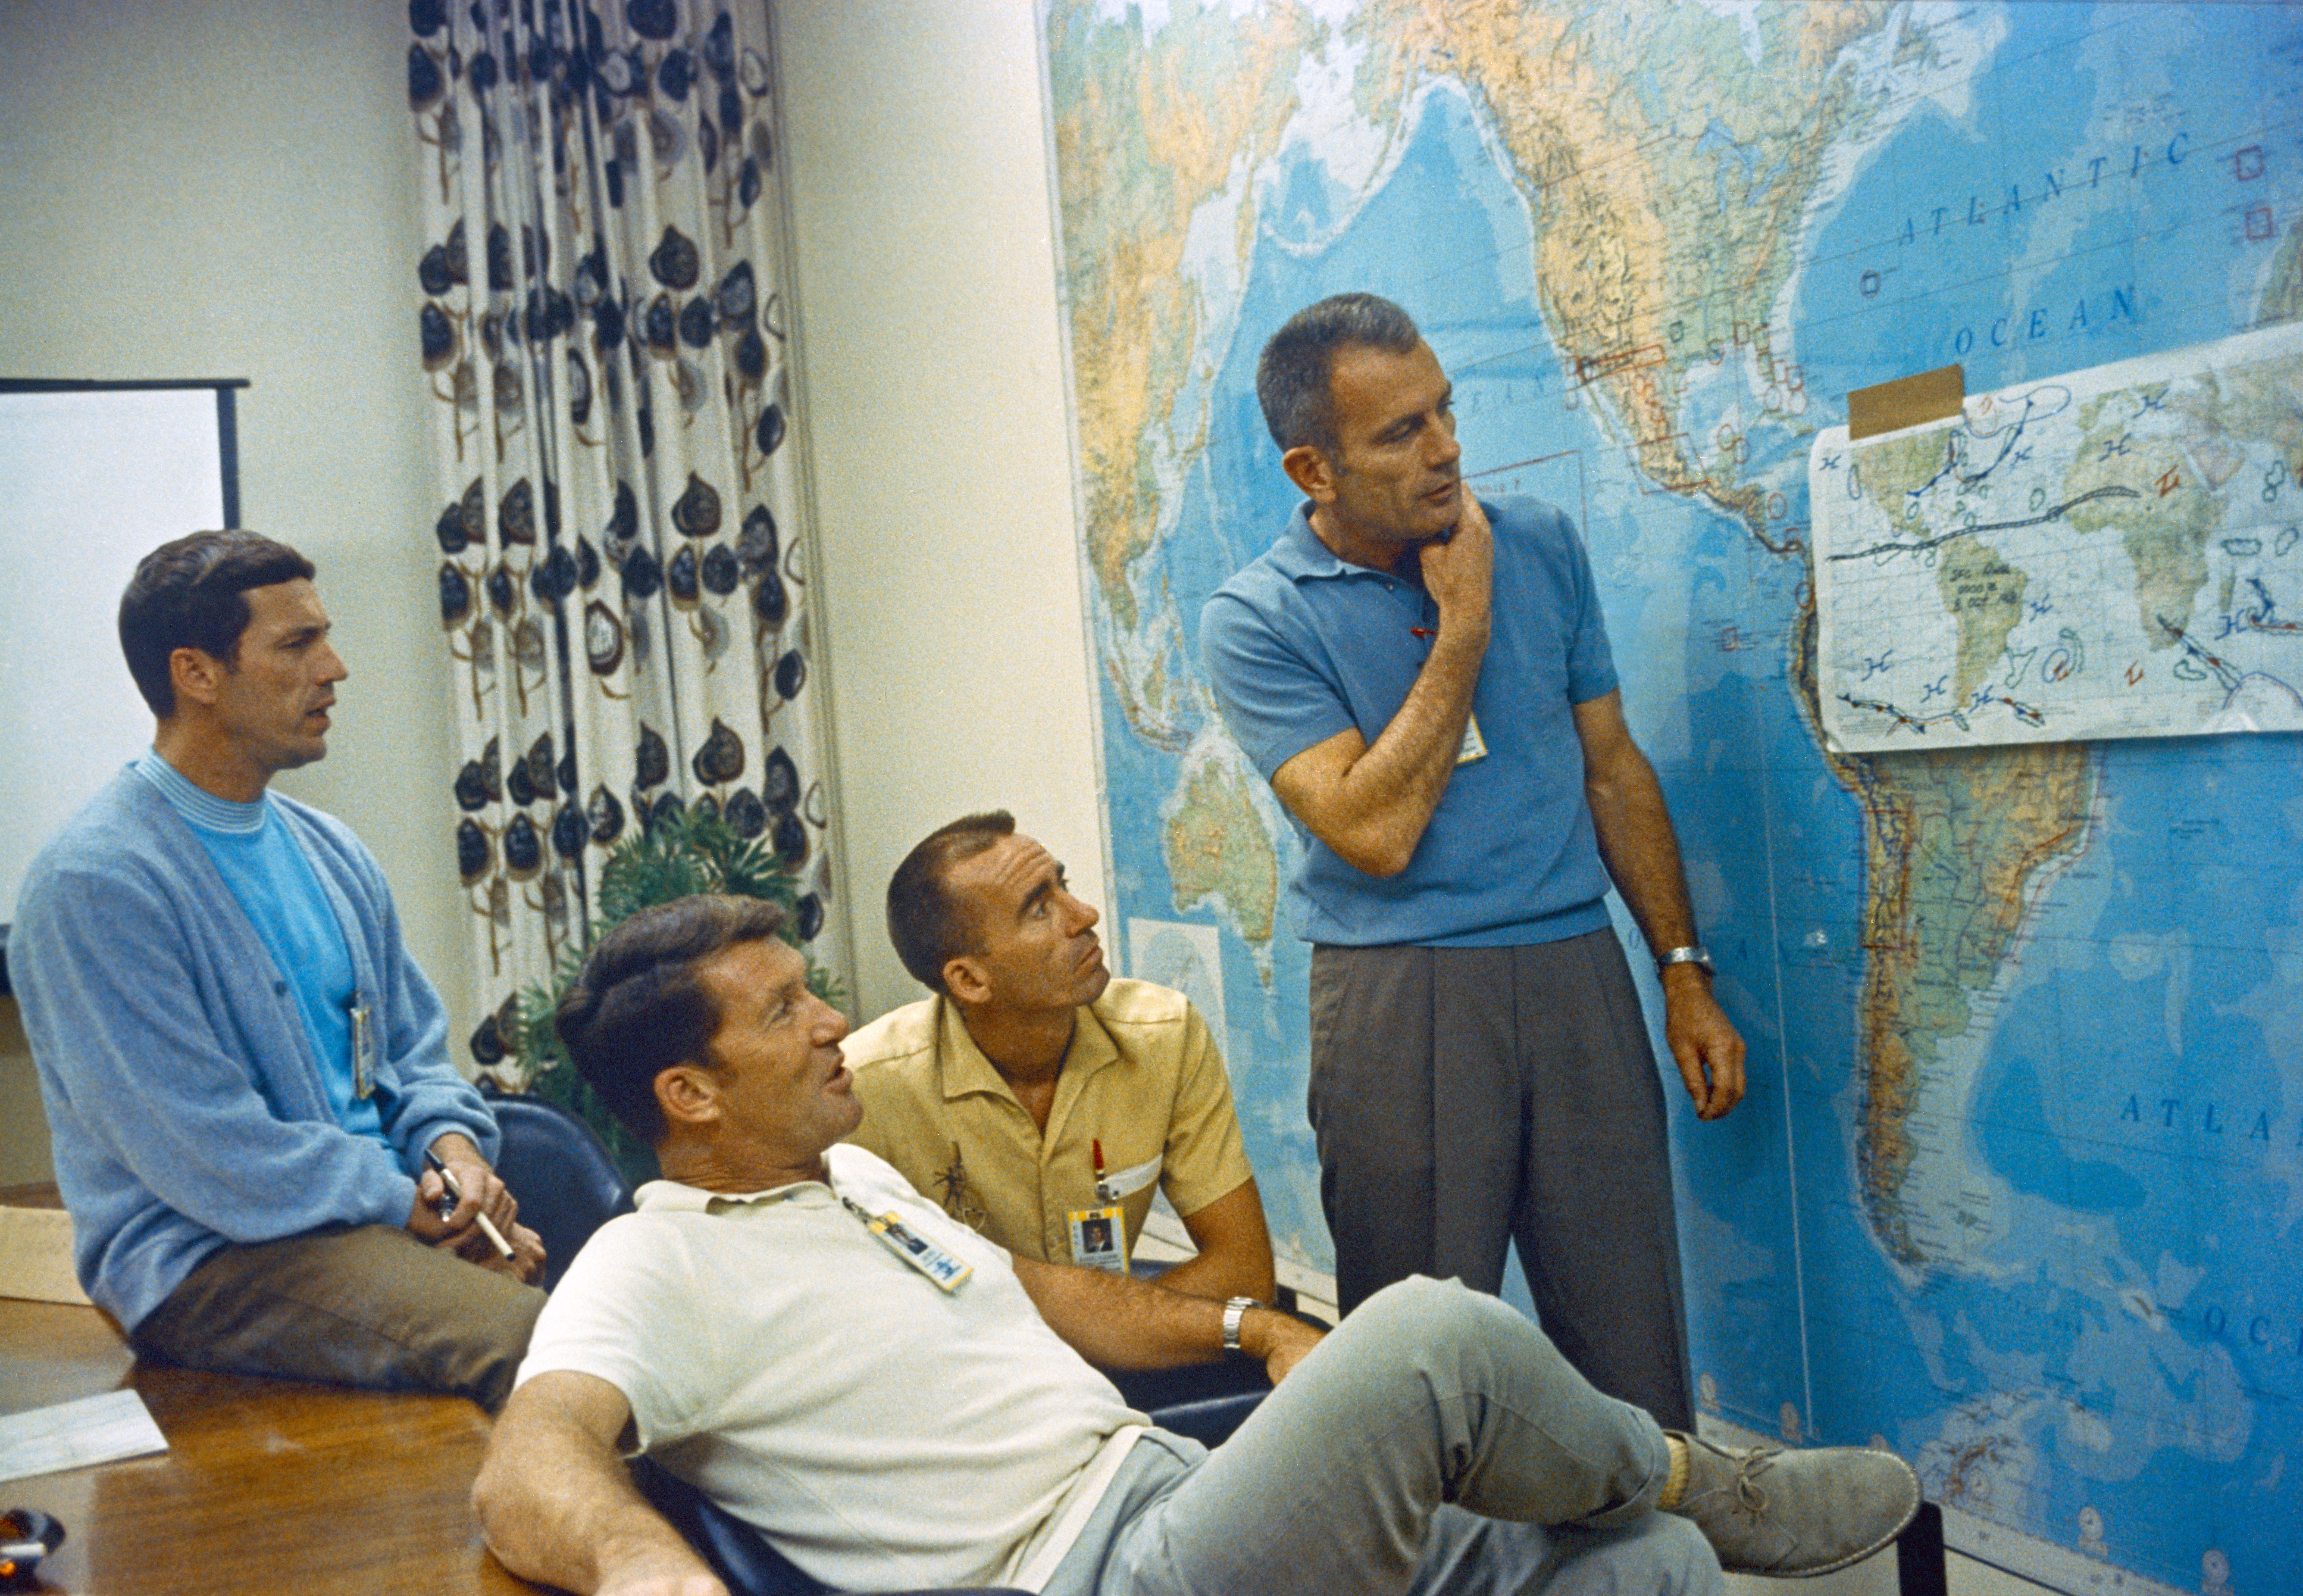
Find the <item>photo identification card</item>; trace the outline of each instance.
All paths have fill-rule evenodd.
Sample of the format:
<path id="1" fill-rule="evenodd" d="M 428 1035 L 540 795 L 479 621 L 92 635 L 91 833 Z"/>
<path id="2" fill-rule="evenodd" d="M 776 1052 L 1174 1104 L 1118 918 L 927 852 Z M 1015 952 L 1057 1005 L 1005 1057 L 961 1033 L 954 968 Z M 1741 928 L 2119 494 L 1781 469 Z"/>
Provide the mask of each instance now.
<path id="1" fill-rule="evenodd" d="M 1125 1253 L 1125 1233 L 1121 1208 L 1116 1204 L 1106 1207 L 1070 1211 L 1067 1216 L 1074 1264 L 1120 1273 L 1126 1273 L 1127 1264 Z"/>

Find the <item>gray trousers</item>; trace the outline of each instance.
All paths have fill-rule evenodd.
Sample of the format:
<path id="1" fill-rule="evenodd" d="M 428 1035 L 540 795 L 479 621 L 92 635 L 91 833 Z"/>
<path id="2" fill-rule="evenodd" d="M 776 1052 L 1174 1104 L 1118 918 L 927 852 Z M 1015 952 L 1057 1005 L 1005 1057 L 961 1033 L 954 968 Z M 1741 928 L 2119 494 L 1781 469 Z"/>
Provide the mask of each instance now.
<path id="1" fill-rule="evenodd" d="M 130 1335 L 139 1355 L 184 1366 L 380 1388 L 429 1390 L 469 1397 L 493 1412 L 506 1398 L 546 1294 L 424 1243 L 404 1229 L 373 1225 L 325 1230 L 265 1243 L 227 1246 L 208 1256 Z"/>
<path id="2" fill-rule="evenodd" d="M 1380 1287 L 1416 1273 L 1462 1280 L 1481 1292 L 1499 1289 L 1507 1241 L 1515 1243 L 1541 1324 L 1569 1362 L 1603 1391 L 1642 1407 L 1672 1429 L 1692 1431 L 1694 1414 L 1662 1083 L 1628 968 L 1615 933 L 1605 928 L 1555 943 L 1488 948 L 1316 946 L 1312 965 L 1310 1113 L 1320 1154 L 1323 1206 L 1335 1247 L 1339 1303 L 1347 1315 Z"/>
<path id="3" fill-rule="evenodd" d="M 1650 1417 L 1595 1391 L 1517 1311 L 1452 1283 L 1417 1279 L 1380 1292 L 1317 1348 L 1215 1452 L 1159 1431 L 1142 1440 L 1047 1586 L 1048 1596 L 1725 1596 L 1725 1582 L 1711 1550 L 1689 1521 L 1652 1510 L 1669 1468 L 1662 1434 Z"/>

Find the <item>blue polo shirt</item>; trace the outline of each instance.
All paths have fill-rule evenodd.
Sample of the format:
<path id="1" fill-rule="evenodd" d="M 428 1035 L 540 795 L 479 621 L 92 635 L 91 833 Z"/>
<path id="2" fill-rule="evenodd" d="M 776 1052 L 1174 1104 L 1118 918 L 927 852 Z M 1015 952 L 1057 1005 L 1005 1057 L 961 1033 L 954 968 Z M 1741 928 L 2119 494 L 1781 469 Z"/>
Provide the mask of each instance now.
<path id="1" fill-rule="evenodd" d="M 1485 506 L 1496 542 L 1491 635 L 1472 702 L 1487 757 L 1457 766 L 1405 871 L 1387 880 L 1358 871 L 1295 821 L 1305 853 L 1290 887 L 1291 911 L 1304 939 L 1328 945 L 1505 945 L 1558 940 L 1607 926 L 1607 878 L 1583 793 L 1583 761 L 1572 708 L 1615 691 L 1617 682 L 1584 547 L 1572 523 L 1554 507 L 1518 498 Z M 1206 673 L 1231 734 L 1266 779 L 1295 754 L 1353 727 L 1371 745 L 1402 705 L 1429 653 L 1437 609 L 1420 584 L 1341 561 L 1312 532 L 1305 504 L 1274 546 L 1219 588 L 1201 611 L 1200 645 Z"/>

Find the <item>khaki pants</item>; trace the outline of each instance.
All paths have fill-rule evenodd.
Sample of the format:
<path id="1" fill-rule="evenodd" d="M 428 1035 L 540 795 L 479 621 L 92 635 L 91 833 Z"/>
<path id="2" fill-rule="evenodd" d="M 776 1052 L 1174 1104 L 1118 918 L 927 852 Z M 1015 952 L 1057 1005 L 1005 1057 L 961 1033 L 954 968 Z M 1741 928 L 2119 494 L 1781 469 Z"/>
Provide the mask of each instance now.
<path id="1" fill-rule="evenodd" d="M 545 1293 L 430 1247 L 402 1229 L 373 1225 L 321 1231 L 266 1243 L 226 1246 L 207 1257 L 131 1334 L 138 1353 L 158 1361 L 220 1372 L 261 1374 L 377 1388 L 429 1390 L 469 1397 L 493 1412 L 507 1396 Z"/>

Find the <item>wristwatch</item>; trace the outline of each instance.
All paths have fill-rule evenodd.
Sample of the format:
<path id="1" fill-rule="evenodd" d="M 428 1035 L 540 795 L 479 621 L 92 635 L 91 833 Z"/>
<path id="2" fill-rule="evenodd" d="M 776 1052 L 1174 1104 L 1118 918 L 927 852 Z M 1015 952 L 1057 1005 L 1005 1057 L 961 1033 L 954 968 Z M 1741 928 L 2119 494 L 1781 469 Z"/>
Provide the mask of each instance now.
<path id="1" fill-rule="evenodd" d="M 1675 965 L 1689 964 L 1699 966 L 1708 974 L 1716 974 L 1716 969 L 1708 950 L 1701 944 L 1693 944 L 1670 949 L 1656 955 L 1656 962 L 1659 973 Z"/>
<path id="2" fill-rule="evenodd" d="M 1221 1346 L 1227 1353 L 1242 1352 L 1241 1329 L 1245 1311 L 1264 1306 L 1255 1298 L 1242 1296 L 1228 1299 L 1225 1305 L 1221 1323 Z"/>

